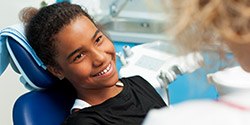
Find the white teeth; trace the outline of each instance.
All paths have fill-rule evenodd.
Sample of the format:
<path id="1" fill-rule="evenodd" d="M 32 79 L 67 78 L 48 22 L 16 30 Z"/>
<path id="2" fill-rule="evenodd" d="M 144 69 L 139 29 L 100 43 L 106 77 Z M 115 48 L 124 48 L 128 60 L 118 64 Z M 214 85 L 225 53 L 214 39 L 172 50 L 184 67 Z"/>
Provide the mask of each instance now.
<path id="1" fill-rule="evenodd" d="M 108 72 L 111 68 L 111 64 L 109 64 L 107 68 L 97 74 L 96 76 L 99 76 L 104 74 Z"/>

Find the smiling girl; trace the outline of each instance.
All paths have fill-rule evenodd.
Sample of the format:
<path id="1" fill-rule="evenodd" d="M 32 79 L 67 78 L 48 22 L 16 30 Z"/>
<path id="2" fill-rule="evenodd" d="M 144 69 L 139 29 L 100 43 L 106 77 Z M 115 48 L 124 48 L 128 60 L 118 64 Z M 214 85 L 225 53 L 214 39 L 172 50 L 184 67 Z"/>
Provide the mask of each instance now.
<path id="1" fill-rule="evenodd" d="M 42 61 L 46 64 L 48 71 L 60 79 L 67 79 L 76 90 L 77 96 L 75 103 L 72 108 L 72 113 L 64 122 L 65 125 L 94 125 L 113 125 L 111 124 L 121 125 L 125 124 L 130 125 L 140 124 L 149 110 L 153 108 L 158 108 L 166 106 L 164 102 L 158 94 L 150 84 L 142 78 L 138 76 L 118 79 L 118 73 L 116 69 L 116 59 L 115 50 L 112 42 L 97 26 L 88 14 L 82 10 L 80 6 L 64 2 L 62 3 L 58 3 L 36 10 L 30 8 L 23 12 L 23 19 L 25 19 L 26 29 L 26 34 L 28 41 Z M 28 16 L 30 18 L 24 18 Z"/>

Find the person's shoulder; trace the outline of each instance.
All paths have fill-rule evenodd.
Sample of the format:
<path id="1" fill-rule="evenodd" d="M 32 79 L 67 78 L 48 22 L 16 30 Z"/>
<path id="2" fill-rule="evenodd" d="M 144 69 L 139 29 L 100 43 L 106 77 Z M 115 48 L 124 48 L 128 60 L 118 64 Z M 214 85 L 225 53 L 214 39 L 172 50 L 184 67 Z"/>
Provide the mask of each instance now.
<path id="1" fill-rule="evenodd" d="M 65 119 L 65 120 L 62 125 L 76 125 L 89 124 L 93 124 L 97 122 L 93 119 L 95 118 L 90 117 L 93 115 L 89 116 L 87 115 L 89 114 L 83 113 L 80 111 L 73 113 Z"/>
<path id="2" fill-rule="evenodd" d="M 137 87 L 141 88 L 145 88 L 143 89 L 148 88 L 153 88 L 151 84 L 146 80 L 142 77 L 138 75 L 133 76 L 124 78 L 122 79 L 124 80 L 120 80 L 126 84 L 129 84 L 134 87 L 139 88 Z"/>
<path id="3" fill-rule="evenodd" d="M 75 112 L 73 113 L 68 116 L 67 117 L 63 122 L 62 125 L 71 125 L 75 124 L 75 122 L 77 118 L 78 115 L 77 114 L 79 113 Z"/>
<path id="4" fill-rule="evenodd" d="M 133 76 L 124 78 L 125 79 L 136 81 L 146 81 L 144 78 L 138 75 Z"/>

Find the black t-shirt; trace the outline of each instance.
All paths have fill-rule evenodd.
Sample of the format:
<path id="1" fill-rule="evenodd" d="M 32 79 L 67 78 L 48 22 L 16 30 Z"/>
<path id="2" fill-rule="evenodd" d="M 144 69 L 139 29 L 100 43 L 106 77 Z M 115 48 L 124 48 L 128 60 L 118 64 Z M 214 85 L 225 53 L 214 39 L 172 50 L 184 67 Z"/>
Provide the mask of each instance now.
<path id="1" fill-rule="evenodd" d="M 166 105 L 160 96 L 150 84 L 140 76 L 133 76 L 135 77 L 123 78 L 119 80 L 124 84 L 124 88 L 119 94 L 114 97 L 107 100 L 101 104 L 82 109 L 78 111 L 73 113 L 64 121 L 63 125 L 140 125 L 145 117 L 149 110 L 153 108 L 160 108 Z"/>

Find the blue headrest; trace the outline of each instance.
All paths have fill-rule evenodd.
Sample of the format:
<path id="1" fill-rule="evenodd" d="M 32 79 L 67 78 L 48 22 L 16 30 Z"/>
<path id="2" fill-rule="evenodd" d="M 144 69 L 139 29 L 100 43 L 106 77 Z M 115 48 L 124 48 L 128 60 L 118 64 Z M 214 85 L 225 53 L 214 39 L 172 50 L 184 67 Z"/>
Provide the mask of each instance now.
<path id="1" fill-rule="evenodd" d="M 12 66 L 14 70 L 17 69 L 18 73 L 22 74 L 21 75 L 20 80 L 27 88 L 32 89 L 38 89 L 47 88 L 54 85 L 58 80 L 58 79 L 48 72 L 42 62 L 37 56 L 34 51 L 29 44 L 24 34 L 24 29 L 23 25 L 13 25 L 15 26 L 8 27 L 2 30 L 0 36 L 1 34 L 1 45 L 6 44 L 7 50 L 9 54 L 10 55 L 2 55 L 1 59 L 4 57 L 8 57 L 13 64 Z M 4 50 L 4 48 L 1 49 Z"/>
<path id="2" fill-rule="evenodd" d="M 10 36 L 7 40 L 7 44 L 8 50 L 15 65 L 21 74 L 21 80 L 24 80 L 32 87 L 35 88 L 47 88 L 53 85 L 58 80 L 54 76 L 37 64 L 31 55 L 21 46 L 12 38 Z M 23 82 L 25 81 L 21 81 Z"/>

